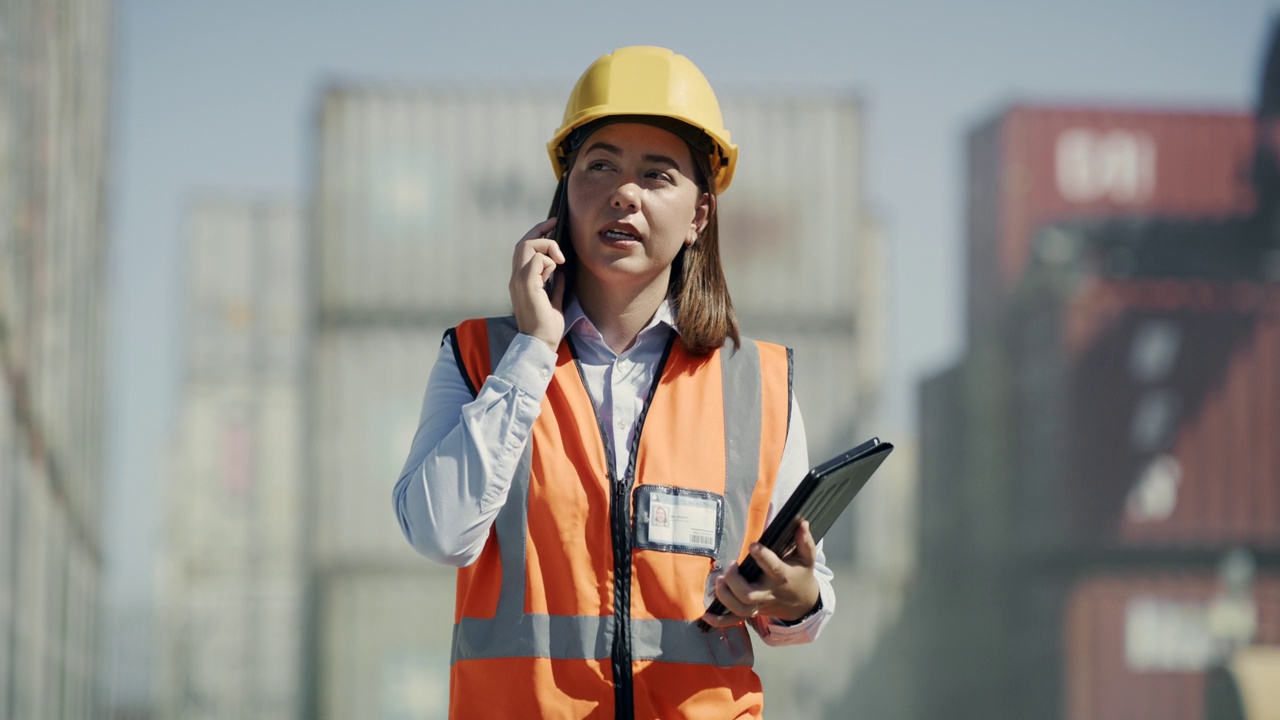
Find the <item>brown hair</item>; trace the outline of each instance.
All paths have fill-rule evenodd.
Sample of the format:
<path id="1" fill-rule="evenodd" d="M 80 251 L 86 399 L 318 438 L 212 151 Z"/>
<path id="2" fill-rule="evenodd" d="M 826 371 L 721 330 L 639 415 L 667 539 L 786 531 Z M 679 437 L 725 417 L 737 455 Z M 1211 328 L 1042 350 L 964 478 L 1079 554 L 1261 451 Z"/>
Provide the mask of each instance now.
<path id="1" fill-rule="evenodd" d="M 712 176 L 710 157 L 689 146 L 695 167 L 695 179 L 700 192 L 709 194 L 712 201 L 707 223 L 694 243 L 681 249 L 673 261 L 667 294 L 685 350 L 696 355 L 708 354 L 721 347 L 731 338 L 736 349 L 741 347 L 740 334 L 720 256 L 718 224 L 718 211 L 714 190 L 709 180 Z M 567 157 L 565 169 L 554 194 L 548 217 L 559 217 L 553 236 L 565 257 L 565 262 L 557 271 L 564 273 L 567 302 L 576 274 L 577 258 L 568 236 L 569 226 L 567 195 L 567 183 L 575 158 Z"/>

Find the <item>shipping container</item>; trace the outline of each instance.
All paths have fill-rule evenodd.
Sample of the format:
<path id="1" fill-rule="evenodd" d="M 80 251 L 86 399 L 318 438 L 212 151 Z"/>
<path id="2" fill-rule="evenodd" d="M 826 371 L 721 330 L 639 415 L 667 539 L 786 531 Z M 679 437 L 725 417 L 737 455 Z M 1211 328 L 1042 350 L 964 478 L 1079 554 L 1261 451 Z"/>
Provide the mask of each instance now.
<path id="1" fill-rule="evenodd" d="M 0 474 L 0 709 L 8 717 L 82 718 L 101 717 L 93 653 L 102 549 L 101 540 L 105 275 L 106 241 L 105 194 L 110 8 L 106 0 L 84 0 L 53 5 L 21 0 L 0 5 L 0 98 L 0 227 Z"/>
<path id="2" fill-rule="evenodd" d="M 859 306 L 865 267 L 875 267 L 877 234 L 868 231 L 862 184 L 861 106 L 854 96 L 792 93 L 741 95 L 725 94 L 721 97 L 725 121 L 742 151 L 732 185 L 720 201 L 721 252 L 736 308 L 743 317 L 761 316 L 840 332 L 875 310 Z"/>
<path id="3" fill-rule="evenodd" d="M 1010 502 L 1016 486 L 1011 471 L 1013 425 L 1008 387 L 1011 370 L 1003 346 L 988 339 L 976 341 L 963 361 L 924 382 L 921 391 L 921 436 L 919 524 L 920 557 L 926 573 L 940 573 L 948 577 L 980 568 L 989 570 L 1010 558 L 1017 548 Z"/>
<path id="4" fill-rule="evenodd" d="M 1140 110 L 1058 106 L 1018 105 L 1002 110 L 996 117 L 970 133 L 968 141 L 968 294 L 969 334 L 994 331 L 1004 304 L 1030 261 L 1032 237 L 1040 227 L 1069 220 L 1123 216 L 1155 216 L 1186 219 L 1210 219 L 1245 215 L 1254 209 L 1255 193 L 1248 178 L 1254 151 L 1254 122 L 1250 113 L 1238 112 Z"/>
<path id="5" fill-rule="evenodd" d="M 300 540 L 302 468 L 301 399 L 297 383 L 220 381 L 216 383 L 187 383 L 183 389 L 173 475 L 166 489 L 166 550 L 180 563 L 212 568 L 240 567 L 251 559 L 287 565 L 300 563 Z"/>
<path id="6" fill-rule="evenodd" d="M 1018 308 L 1011 335 L 1016 356 L 1017 440 L 1018 516 L 1030 548 L 1047 551 L 1098 552 L 1129 549 L 1215 551 L 1234 544 L 1280 548 L 1280 458 L 1273 448 L 1280 410 L 1280 286 L 1248 282 L 1226 283 L 1181 279 L 1120 279 L 1088 278 L 1055 299 L 1028 300 Z"/>
<path id="7" fill-rule="evenodd" d="M 961 493 L 964 487 L 959 471 L 964 465 L 968 430 L 964 402 L 965 364 L 958 363 L 922 381 L 918 393 L 920 409 L 920 455 L 918 523 L 921 549 L 920 560 L 923 571 L 927 573 L 946 566 L 964 525 L 965 513 L 961 512 Z"/>
<path id="8" fill-rule="evenodd" d="M 299 644 L 302 621 L 303 582 L 299 568 L 262 568 L 248 576 L 238 569 L 232 572 L 188 572 L 175 584 L 183 595 L 165 606 L 160 639 L 161 656 L 156 711 L 158 716 L 202 720 L 225 718 L 292 718 L 301 716 L 302 657 Z"/>
<path id="9" fill-rule="evenodd" d="M 20 431 L 14 416 L 9 412 L 0 412 L 0 475 L 9 480 L 0 483 L 0 537 L 0 699 L 6 700 L 11 697 L 16 633 L 15 623 L 16 617 L 19 557 L 21 550 L 17 533 L 25 485 L 20 474 L 24 469 L 21 462 L 24 457 L 19 448 Z M 0 408 L 13 408 L 13 399 L 8 382 L 0 382 Z"/>
<path id="10" fill-rule="evenodd" d="M 393 563 L 412 568 L 431 564 L 414 552 L 401 533 L 392 502 L 392 490 L 402 470 L 417 426 L 426 382 L 439 351 L 444 327 L 415 330 L 371 326 L 321 333 L 316 340 L 313 427 L 310 452 L 314 468 L 308 486 L 312 494 L 311 559 L 321 567 L 367 562 L 379 565 Z"/>
<path id="11" fill-rule="evenodd" d="M 381 571 L 373 567 L 326 573 L 319 582 L 319 671 L 313 691 L 318 695 L 320 720 L 344 720 L 348 718 L 385 718 L 389 720 L 425 720 L 447 716 L 455 591 L 454 573 Z"/>
<path id="12" fill-rule="evenodd" d="M 305 274 L 308 268 L 297 210 L 291 203 L 201 195 L 187 212 L 187 306 L 185 328 L 185 375 L 204 380 L 222 377 L 298 377 L 305 346 Z"/>
<path id="13" fill-rule="evenodd" d="M 1233 603 L 1214 574 L 1120 573 L 1082 578 L 1071 593 L 1064 621 L 1064 673 L 1066 717 L 1070 719 L 1107 720 L 1111 718 L 1130 720 L 1200 720 L 1204 715 L 1207 674 L 1216 667 L 1231 663 L 1231 621 L 1244 625 L 1245 645 L 1280 645 L 1280 578 L 1273 574 L 1258 575 L 1251 591 Z"/>
<path id="14" fill-rule="evenodd" d="M 296 717 L 300 715 L 304 615 L 303 489 L 305 469 L 303 357 L 307 345 L 305 291 L 306 256 L 296 210 L 291 204 L 251 198 L 203 195 L 188 209 L 187 318 L 186 353 L 174 445 L 165 487 L 158 665 L 155 693 L 165 717 Z"/>
<path id="15" fill-rule="evenodd" d="M 322 323 L 340 323 L 372 316 L 420 319 L 423 314 L 444 313 L 450 318 L 471 314 L 496 314 L 508 305 L 506 285 L 513 245 L 532 225 L 546 217 L 555 184 L 545 146 L 563 111 L 560 94 L 530 90 L 488 92 L 441 88 L 431 92 L 402 89 L 331 88 L 322 98 L 318 121 L 316 223 L 318 259 L 318 300 Z"/>
<path id="16" fill-rule="evenodd" d="M 374 316 L 453 318 L 461 314 L 492 314 L 506 307 L 511 248 L 530 226 L 546 216 L 555 182 L 544 146 L 561 119 L 564 97 L 562 89 L 495 91 L 450 89 L 396 90 L 333 88 L 322 97 L 318 123 L 317 231 L 319 235 L 320 306 L 324 322 Z M 725 119 L 743 153 L 732 186 L 721 201 L 722 254 L 739 313 L 845 328 L 860 310 L 859 282 L 850 282 L 849 268 L 860 268 L 879 236 L 866 232 L 861 183 L 860 107 L 855 99 L 841 95 L 723 95 Z"/>

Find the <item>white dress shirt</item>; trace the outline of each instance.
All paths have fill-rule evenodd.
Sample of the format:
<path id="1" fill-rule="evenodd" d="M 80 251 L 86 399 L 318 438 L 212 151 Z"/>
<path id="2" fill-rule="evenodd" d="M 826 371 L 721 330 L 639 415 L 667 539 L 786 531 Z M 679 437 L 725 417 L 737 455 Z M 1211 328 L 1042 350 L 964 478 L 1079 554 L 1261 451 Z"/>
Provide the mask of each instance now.
<path id="1" fill-rule="evenodd" d="M 555 368 L 557 356 L 543 341 L 519 333 L 473 400 L 448 339 L 442 344 L 427 385 L 419 426 L 393 496 L 403 534 L 417 551 L 433 560 L 462 568 L 478 559 L 496 517 L 504 502 Z M 613 450 L 616 476 L 621 478 L 629 464 L 632 442 L 644 401 L 658 368 L 670 329 L 678 330 L 666 301 L 628 349 L 616 355 L 575 300 L 565 311 L 566 333 L 572 333 L 586 385 Z M 767 645 L 785 645 L 809 642 L 816 638 L 836 607 L 831 578 L 820 544 L 814 571 L 820 589 L 821 609 L 795 626 L 782 625 L 776 619 L 756 618 L 753 624 Z M 793 399 L 789 429 L 766 522 L 770 521 L 809 470 L 804 424 Z M 713 583 L 707 582 L 708 603 Z"/>

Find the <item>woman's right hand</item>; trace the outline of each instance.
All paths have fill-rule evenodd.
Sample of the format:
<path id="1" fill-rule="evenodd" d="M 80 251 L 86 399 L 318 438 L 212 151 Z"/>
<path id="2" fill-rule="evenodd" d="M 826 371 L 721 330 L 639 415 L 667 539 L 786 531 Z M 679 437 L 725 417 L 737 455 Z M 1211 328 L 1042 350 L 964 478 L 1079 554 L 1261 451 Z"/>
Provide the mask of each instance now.
<path id="1" fill-rule="evenodd" d="M 553 217 L 534 225 L 515 246 L 509 290 L 512 305 L 519 331 L 543 341 L 554 351 L 558 348 L 564 331 L 563 299 L 565 290 L 563 273 L 555 273 L 550 294 L 545 288 L 556 267 L 566 260 L 556 241 L 544 236 L 554 228 L 557 219 Z"/>

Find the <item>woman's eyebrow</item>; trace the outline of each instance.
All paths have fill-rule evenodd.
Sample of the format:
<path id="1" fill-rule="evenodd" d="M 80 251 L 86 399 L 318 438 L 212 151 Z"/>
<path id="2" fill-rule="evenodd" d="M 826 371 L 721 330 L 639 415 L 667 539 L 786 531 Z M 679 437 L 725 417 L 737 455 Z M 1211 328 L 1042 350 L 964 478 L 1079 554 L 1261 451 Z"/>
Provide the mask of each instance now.
<path id="1" fill-rule="evenodd" d="M 642 157 L 647 162 L 657 164 L 663 164 L 671 166 L 671 167 L 680 168 L 680 165 L 674 159 L 664 155 L 654 154 L 647 154 Z"/>
<path id="2" fill-rule="evenodd" d="M 614 145 L 601 141 L 597 141 L 586 148 L 583 152 L 585 154 L 597 149 L 617 155 L 623 154 L 620 148 Z"/>

